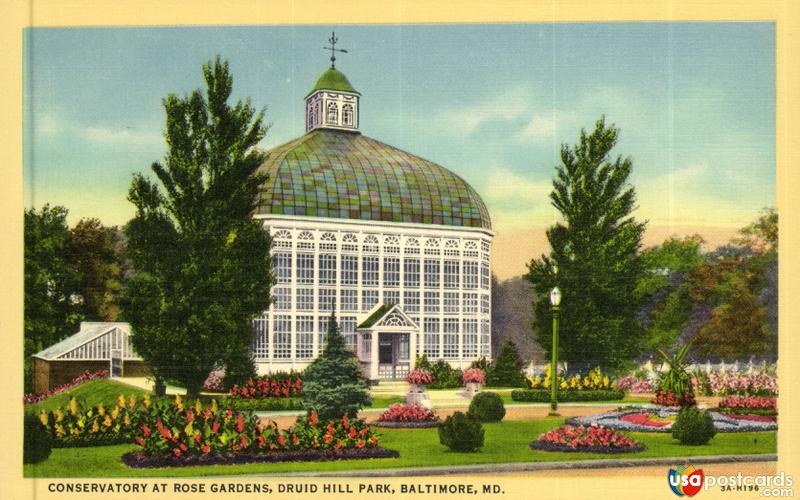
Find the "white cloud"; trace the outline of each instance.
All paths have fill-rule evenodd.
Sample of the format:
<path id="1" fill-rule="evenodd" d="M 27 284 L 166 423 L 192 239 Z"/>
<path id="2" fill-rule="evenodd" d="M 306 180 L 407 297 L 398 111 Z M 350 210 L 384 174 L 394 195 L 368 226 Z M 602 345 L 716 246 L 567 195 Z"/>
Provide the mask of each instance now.
<path id="1" fill-rule="evenodd" d="M 548 112 L 538 112 L 533 114 L 527 124 L 514 135 L 515 140 L 548 139 L 549 140 L 555 138 L 558 130 L 564 130 L 566 126 L 572 124 L 575 120 L 575 114 L 555 109 Z"/>
<path id="2" fill-rule="evenodd" d="M 516 87 L 482 100 L 475 105 L 446 110 L 442 115 L 442 119 L 450 128 L 468 135 L 474 132 L 484 123 L 495 121 L 501 121 L 508 122 L 524 116 L 528 111 L 533 94 L 529 89 L 522 87 Z"/>
<path id="3" fill-rule="evenodd" d="M 545 224 L 553 220 L 554 216 L 553 210 L 550 205 L 549 196 L 552 187 L 550 181 L 539 181 L 533 180 L 503 167 L 498 167 L 490 169 L 485 183 L 480 191 L 487 204 L 493 220 L 495 229 L 500 230 Z"/>
<path id="4" fill-rule="evenodd" d="M 97 144 L 121 144 L 119 143 L 134 145 L 159 145 L 163 144 L 163 138 L 160 132 L 147 131 L 137 130 L 132 128 L 116 129 L 101 127 L 94 127 L 90 126 L 80 130 L 79 133 L 84 139 Z"/>

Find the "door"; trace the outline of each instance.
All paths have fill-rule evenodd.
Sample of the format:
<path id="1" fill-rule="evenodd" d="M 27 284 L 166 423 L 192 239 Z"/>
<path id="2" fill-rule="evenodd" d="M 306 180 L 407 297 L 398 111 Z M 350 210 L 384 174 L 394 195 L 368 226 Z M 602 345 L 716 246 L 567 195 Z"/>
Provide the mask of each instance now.
<path id="1" fill-rule="evenodd" d="M 122 376 L 122 350 L 116 349 L 111 351 L 111 366 L 110 373 L 111 377 L 118 377 Z"/>

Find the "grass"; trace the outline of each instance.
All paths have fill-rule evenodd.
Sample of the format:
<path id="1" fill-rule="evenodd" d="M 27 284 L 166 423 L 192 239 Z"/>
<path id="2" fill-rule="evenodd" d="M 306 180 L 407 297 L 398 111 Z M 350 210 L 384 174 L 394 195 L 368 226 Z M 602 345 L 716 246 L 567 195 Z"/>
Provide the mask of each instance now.
<path id="1" fill-rule="evenodd" d="M 139 398 L 148 392 L 115 381 L 104 379 L 100 379 L 84 383 L 74 388 L 34 404 L 25 405 L 25 412 L 52 411 L 60 407 L 65 407 L 73 397 L 86 408 L 100 404 L 107 406 L 113 405 L 120 394 L 126 397 L 132 394 Z"/>
<path id="2" fill-rule="evenodd" d="M 405 402 L 405 396 L 372 396 L 372 405 L 366 408 L 387 408 L 394 404 L 399 403 L 401 404 Z"/>
<path id="3" fill-rule="evenodd" d="M 636 397 L 626 396 L 620 400 L 594 401 L 568 402 L 570 404 L 592 405 L 595 404 L 605 405 L 612 404 L 617 404 L 621 405 L 629 403 L 649 403 L 651 399 L 644 397 Z M 505 405 L 519 405 L 542 404 L 549 404 L 547 403 L 537 403 L 517 401 L 512 400 L 510 392 L 498 392 Z M 491 390 L 487 391 L 491 393 Z"/>
<path id="4" fill-rule="evenodd" d="M 561 424 L 564 419 L 556 418 L 541 419 L 485 424 L 485 445 L 479 453 L 455 453 L 439 444 L 437 429 L 381 429 L 381 446 L 399 451 L 401 457 L 394 459 L 372 459 L 353 461 L 268 464 L 219 465 L 213 466 L 154 469 L 131 469 L 121 463 L 120 458 L 123 454 L 138 448 L 133 445 L 119 445 L 103 447 L 54 449 L 50 458 L 40 464 L 24 466 L 25 477 L 176 477 L 250 474 L 278 474 L 287 472 L 353 470 L 522 462 L 536 462 L 615 458 L 626 459 L 642 457 L 682 457 L 735 454 L 776 453 L 776 432 L 723 434 L 717 434 L 707 446 L 682 446 L 668 434 L 642 433 L 628 433 L 631 437 L 647 446 L 645 451 L 633 454 L 614 455 L 534 451 L 528 448 L 528 443 L 541 434 Z"/>

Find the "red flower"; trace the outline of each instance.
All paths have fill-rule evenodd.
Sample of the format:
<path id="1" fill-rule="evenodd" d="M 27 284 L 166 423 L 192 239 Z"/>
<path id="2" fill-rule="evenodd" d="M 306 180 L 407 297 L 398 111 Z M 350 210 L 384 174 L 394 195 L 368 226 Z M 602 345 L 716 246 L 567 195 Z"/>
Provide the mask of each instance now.
<path id="1" fill-rule="evenodd" d="M 264 448 L 266 443 L 266 441 L 263 435 L 258 437 L 258 447 L 260 448 Z"/>
<path id="2" fill-rule="evenodd" d="M 141 438 L 137 437 L 136 436 L 135 441 L 139 446 L 143 447 L 145 446 L 145 442 Z"/>
<path id="3" fill-rule="evenodd" d="M 246 448 L 248 445 L 248 440 L 246 436 L 244 435 L 242 435 L 240 440 L 242 449 L 243 448 Z"/>
<path id="4" fill-rule="evenodd" d="M 292 437 L 292 442 L 294 446 L 297 446 L 299 443 L 299 439 L 297 435 L 295 433 Z"/>
<path id="5" fill-rule="evenodd" d="M 194 414 L 191 409 L 187 409 L 186 412 L 186 418 L 187 424 L 192 422 L 194 419 Z"/>
<path id="6" fill-rule="evenodd" d="M 181 455 L 181 450 L 179 448 L 175 448 L 171 451 L 173 451 L 173 453 L 176 457 L 180 457 Z"/>
<path id="7" fill-rule="evenodd" d="M 284 447 L 285 441 L 283 434 L 280 434 L 278 437 L 278 443 L 280 447 Z"/>
<path id="8" fill-rule="evenodd" d="M 194 437 L 195 442 L 199 444 L 201 440 L 201 435 L 200 433 L 196 433 Z"/>
<path id="9" fill-rule="evenodd" d="M 231 408 L 227 408 L 226 413 L 226 417 L 228 418 L 232 418 L 233 414 L 233 413 Z"/>
<path id="10" fill-rule="evenodd" d="M 330 444 L 331 443 L 333 439 L 333 435 L 330 433 L 326 433 L 323 439 L 326 444 Z"/>
<path id="11" fill-rule="evenodd" d="M 200 449 L 203 454 L 207 454 L 209 453 L 211 449 L 209 445 L 207 444 L 203 444 L 200 448 Z"/>
<path id="12" fill-rule="evenodd" d="M 348 420 L 347 415 L 343 415 L 342 420 L 343 427 L 345 430 L 348 429 L 349 425 L 349 421 Z"/>
<path id="13" fill-rule="evenodd" d="M 236 423 L 235 427 L 237 432 L 241 433 L 244 429 L 244 422 L 243 418 L 241 414 L 237 414 Z"/>
<path id="14" fill-rule="evenodd" d="M 356 443 L 356 447 L 358 448 L 362 448 L 365 446 L 366 442 L 363 440 L 358 440 Z"/>
<path id="15" fill-rule="evenodd" d="M 350 439 L 355 439 L 356 435 L 356 432 L 355 427 L 350 427 L 350 430 L 349 435 Z"/>
<path id="16" fill-rule="evenodd" d="M 218 432 L 220 424 L 218 419 L 215 419 L 211 427 L 211 433 L 214 434 Z"/>
<path id="17" fill-rule="evenodd" d="M 312 411 L 309 418 L 309 421 L 312 426 L 316 426 L 318 422 L 318 416 L 316 411 Z"/>
<path id="18" fill-rule="evenodd" d="M 142 431 L 145 437 L 149 437 L 151 435 L 151 431 L 147 426 L 146 424 L 142 424 Z"/>

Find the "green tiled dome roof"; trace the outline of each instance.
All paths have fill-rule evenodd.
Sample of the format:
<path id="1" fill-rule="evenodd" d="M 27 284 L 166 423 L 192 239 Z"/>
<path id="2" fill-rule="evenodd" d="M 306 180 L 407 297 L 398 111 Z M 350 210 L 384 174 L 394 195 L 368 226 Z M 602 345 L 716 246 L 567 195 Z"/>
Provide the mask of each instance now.
<path id="1" fill-rule="evenodd" d="M 263 188 L 257 214 L 299 215 L 381 221 L 450 225 L 492 229 L 489 214 L 477 192 L 462 179 L 448 170 L 436 164 L 357 133 L 324 129 L 318 129 L 270 151 L 260 171 L 270 176 Z"/>
<path id="2" fill-rule="evenodd" d="M 359 94 L 352 86 L 344 74 L 340 71 L 334 68 L 329 68 L 320 76 L 315 84 L 308 93 L 307 96 L 318 90 L 330 90 L 354 93 Z"/>

